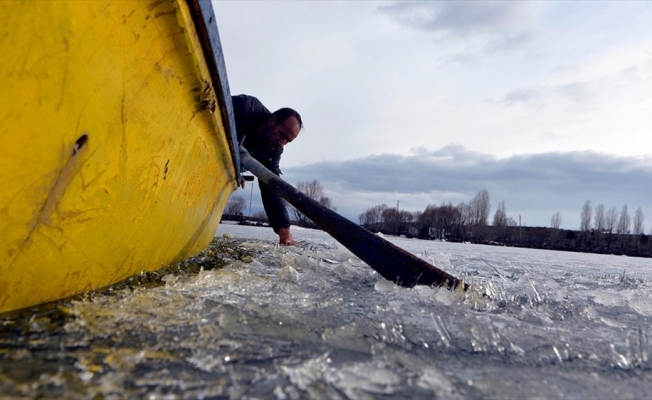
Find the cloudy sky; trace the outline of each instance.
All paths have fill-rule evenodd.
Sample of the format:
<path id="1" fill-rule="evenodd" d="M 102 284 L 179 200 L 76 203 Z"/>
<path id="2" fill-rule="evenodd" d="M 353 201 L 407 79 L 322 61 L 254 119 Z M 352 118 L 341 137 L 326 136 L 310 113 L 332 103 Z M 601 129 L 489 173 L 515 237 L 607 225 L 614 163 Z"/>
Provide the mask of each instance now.
<path id="1" fill-rule="evenodd" d="M 299 138 L 285 149 L 281 167 L 288 183 L 320 179 L 341 214 L 355 221 L 366 208 L 383 203 L 413 211 L 444 202 L 468 202 L 481 188 L 490 191 L 493 214 L 500 201 L 505 201 L 507 215 L 529 226 L 549 226 L 552 214 L 561 212 L 563 228 L 578 229 L 581 209 L 586 200 L 607 207 L 629 205 L 630 215 L 640 206 L 647 215 L 646 234 L 652 226 L 652 32 L 652 2 L 602 1 L 451 2 L 295 1 L 214 1 L 232 94 L 254 94 L 271 110 L 286 106 L 298 109 L 306 125 Z M 253 193 L 252 211 L 262 208 L 257 190 Z M 249 200 L 250 188 L 236 192 Z"/>

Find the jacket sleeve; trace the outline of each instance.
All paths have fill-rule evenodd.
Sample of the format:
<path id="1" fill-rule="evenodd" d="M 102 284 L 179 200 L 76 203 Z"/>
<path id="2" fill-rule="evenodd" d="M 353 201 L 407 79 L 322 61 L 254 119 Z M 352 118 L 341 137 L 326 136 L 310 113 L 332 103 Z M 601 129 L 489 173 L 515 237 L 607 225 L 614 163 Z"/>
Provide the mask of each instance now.
<path id="1" fill-rule="evenodd" d="M 259 185 L 264 208 L 270 224 L 276 234 L 280 228 L 290 228 L 290 219 L 283 199 L 279 196 L 265 184 L 259 180 Z M 280 170 L 279 165 L 281 153 L 279 150 L 272 158 L 269 163 L 263 163 L 266 167 L 276 175 L 280 175 Z"/>
<path id="2" fill-rule="evenodd" d="M 238 141 L 240 142 L 245 134 L 246 126 L 246 119 L 245 121 L 246 114 L 246 110 L 244 110 L 244 106 L 245 98 L 241 95 L 236 96 L 232 96 L 232 102 L 234 113 L 234 119 L 236 127 L 236 132 Z"/>
<path id="3" fill-rule="evenodd" d="M 282 199 L 267 186 L 261 182 L 259 184 L 262 199 L 265 211 L 274 232 L 278 233 L 278 230 L 282 228 L 290 228 L 290 221 L 288 213 Z"/>

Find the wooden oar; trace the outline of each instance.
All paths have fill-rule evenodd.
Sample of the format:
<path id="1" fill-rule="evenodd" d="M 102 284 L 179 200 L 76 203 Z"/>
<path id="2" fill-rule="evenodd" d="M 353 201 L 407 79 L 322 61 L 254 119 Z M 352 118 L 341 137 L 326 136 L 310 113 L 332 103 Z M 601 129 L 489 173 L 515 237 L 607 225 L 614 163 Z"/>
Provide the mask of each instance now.
<path id="1" fill-rule="evenodd" d="M 286 182 L 263 166 L 247 152 L 241 149 L 240 154 L 242 165 L 278 194 L 362 260 L 375 270 L 386 279 L 405 287 L 412 287 L 416 285 L 427 285 L 446 286 L 454 290 L 461 284 L 460 280 L 374 234 L 315 201 Z M 464 290 L 468 290 L 468 284 L 463 285 Z"/>

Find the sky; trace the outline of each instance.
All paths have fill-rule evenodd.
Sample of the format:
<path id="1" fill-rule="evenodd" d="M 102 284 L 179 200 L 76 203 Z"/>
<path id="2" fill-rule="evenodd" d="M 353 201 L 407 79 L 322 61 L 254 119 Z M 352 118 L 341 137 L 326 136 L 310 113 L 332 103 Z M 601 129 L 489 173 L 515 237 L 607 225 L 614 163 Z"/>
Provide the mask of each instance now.
<path id="1" fill-rule="evenodd" d="M 620 1 L 440 1 L 377 2 L 373 1 L 240 1 L 213 1 L 232 94 L 248 94 L 257 97 L 272 111 L 285 106 L 295 108 L 301 115 L 305 126 L 298 139 L 286 147 L 281 163 L 282 177 L 291 184 L 319 179 L 340 213 L 354 222 L 369 207 L 383 203 L 413 212 L 432 204 L 469 202 L 478 191 L 488 189 L 491 200 L 491 219 L 500 202 L 505 201 L 507 215 L 527 226 L 549 226 L 553 213 L 560 212 L 564 229 L 579 229 L 581 208 L 587 200 L 607 208 L 627 205 L 631 216 L 639 206 L 647 216 L 646 234 L 652 226 L 652 33 L 652 2 Z M 253 191 L 252 212 L 262 209 L 257 187 Z M 249 200 L 251 193 L 249 188 L 235 192 Z"/>

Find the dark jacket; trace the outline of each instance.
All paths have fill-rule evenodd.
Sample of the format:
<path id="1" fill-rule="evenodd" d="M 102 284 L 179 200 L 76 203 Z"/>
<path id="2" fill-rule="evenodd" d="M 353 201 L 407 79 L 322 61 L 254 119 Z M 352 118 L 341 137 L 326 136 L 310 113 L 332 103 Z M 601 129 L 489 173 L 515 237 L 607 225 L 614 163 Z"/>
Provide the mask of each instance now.
<path id="1" fill-rule="evenodd" d="M 256 97 L 244 95 L 232 96 L 234 116 L 238 141 L 241 142 L 244 136 L 243 147 L 258 161 L 271 171 L 277 175 L 281 174 L 279 165 L 283 149 L 270 150 L 264 140 L 258 137 L 257 130 L 269 117 L 271 113 Z M 259 180 L 259 185 L 264 208 L 271 225 L 276 233 L 281 228 L 290 228 L 289 216 L 283 200 L 266 185 Z"/>

